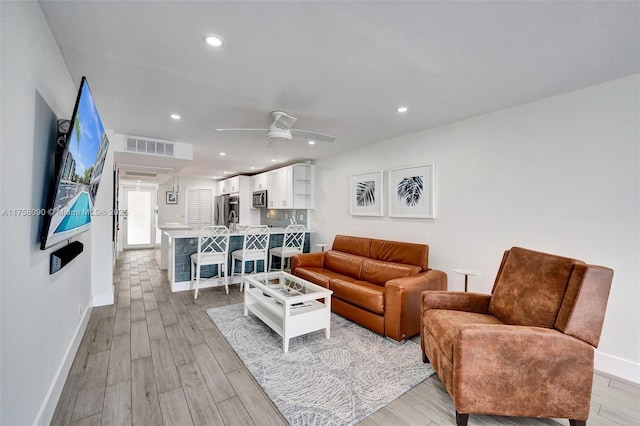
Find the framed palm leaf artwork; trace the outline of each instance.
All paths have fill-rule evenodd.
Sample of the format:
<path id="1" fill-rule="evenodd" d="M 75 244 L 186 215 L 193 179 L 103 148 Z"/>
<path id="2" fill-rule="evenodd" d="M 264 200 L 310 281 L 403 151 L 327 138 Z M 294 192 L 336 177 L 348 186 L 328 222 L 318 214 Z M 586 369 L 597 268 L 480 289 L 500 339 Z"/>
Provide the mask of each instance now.
<path id="1" fill-rule="evenodd" d="M 389 214 L 390 217 L 421 218 L 435 218 L 435 164 L 426 164 L 426 165 L 398 168 L 389 170 L 389 186 L 388 184 Z"/>
<path id="2" fill-rule="evenodd" d="M 350 178 L 349 194 L 350 198 L 350 214 L 364 216 L 383 216 L 383 192 L 382 188 L 383 176 L 383 171 L 374 172 L 352 175 Z"/>

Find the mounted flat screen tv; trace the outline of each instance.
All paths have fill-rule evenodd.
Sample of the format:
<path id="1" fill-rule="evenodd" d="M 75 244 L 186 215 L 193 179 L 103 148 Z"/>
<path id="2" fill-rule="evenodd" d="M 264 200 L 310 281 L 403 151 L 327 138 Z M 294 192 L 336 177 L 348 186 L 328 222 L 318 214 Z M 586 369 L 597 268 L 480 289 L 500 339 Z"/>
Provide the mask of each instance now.
<path id="1" fill-rule="evenodd" d="M 83 76 L 67 132 L 59 135 L 58 140 L 65 142 L 61 154 L 56 164 L 55 181 L 50 190 L 41 235 L 41 246 L 42 250 L 69 239 L 80 233 L 87 231 L 90 227 L 95 200 L 102 174 L 109 143 L 86 79 Z"/>

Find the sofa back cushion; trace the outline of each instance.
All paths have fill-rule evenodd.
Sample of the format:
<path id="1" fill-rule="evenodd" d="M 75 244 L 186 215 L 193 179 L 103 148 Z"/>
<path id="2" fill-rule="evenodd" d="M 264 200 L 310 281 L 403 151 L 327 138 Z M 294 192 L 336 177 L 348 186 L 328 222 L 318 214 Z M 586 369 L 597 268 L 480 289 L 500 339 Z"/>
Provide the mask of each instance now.
<path id="1" fill-rule="evenodd" d="M 428 270 L 428 264 L 429 246 L 424 244 L 420 244 L 382 240 L 372 239 L 369 258 L 384 261 L 418 266 L 424 271 Z"/>
<path id="2" fill-rule="evenodd" d="M 395 278 L 401 278 L 417 274 L 421 271 L 421 267 L 414 265 L 409 265 L 372 259 L 364 259 L 362 270 L 361 279 L 379 285 L 384 286 L 386 282 Z"/>
<path id="3" fill-rule="evenodd" d="M 364 257 L 370 257 L 370 253 L 371 239 L 365 238 L 341 235 L 336 235 L 332 246 L 332 250 L 348 253 Z"/>
<path id="4" fill-rule="evenodd" d="M 361 256 L 355 255 L 334 250 L 329 250 L 326 255 L 324 264 L 324 268 L 340 274 L 348 276 L 356 279 L 360 279 L 363 262 L 365 258 Z"/>
<path id="5" fill-rule="evenodd" d="M 507 324 L 544 327 L 549 328 L 553 326 L 564 297 L 567 286 L 575 263 L 581 263 L 576 260 L 515 247 L 505 253 L 492 291 L 493 295 L 489 307 L 489 313 Z"/>

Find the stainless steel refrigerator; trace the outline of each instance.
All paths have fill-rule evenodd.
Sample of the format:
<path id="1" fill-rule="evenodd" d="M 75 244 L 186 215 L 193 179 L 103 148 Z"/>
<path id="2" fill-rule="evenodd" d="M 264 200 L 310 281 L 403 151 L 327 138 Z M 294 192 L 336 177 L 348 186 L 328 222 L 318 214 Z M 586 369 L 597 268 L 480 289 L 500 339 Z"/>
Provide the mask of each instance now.
<path id="1" fill-rule="evenodd" d="M 233 221 L 237 224 L 239 221 L 239 197 L 227 195 L 215 196 L 214 199 L 214 225 L 223 225 L 229 227 Z"/>

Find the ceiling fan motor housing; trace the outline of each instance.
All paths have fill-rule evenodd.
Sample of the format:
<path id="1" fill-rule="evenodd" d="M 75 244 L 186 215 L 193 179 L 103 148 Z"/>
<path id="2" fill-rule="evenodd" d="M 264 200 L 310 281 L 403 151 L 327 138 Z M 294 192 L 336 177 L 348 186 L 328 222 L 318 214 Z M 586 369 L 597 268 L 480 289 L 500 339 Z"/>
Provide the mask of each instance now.
<path id="1" fill-rule="evenodd" d="M 267 133 L 267 139 L 277 142 L 283 142 L 290 141 L 292 138 L 291 130 L 287 129 L 283 129 L 278 127 L 274 125 L 271 125 Z"/>

